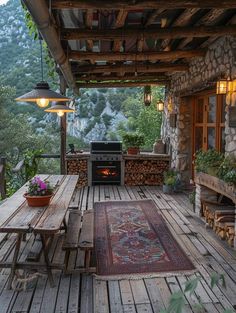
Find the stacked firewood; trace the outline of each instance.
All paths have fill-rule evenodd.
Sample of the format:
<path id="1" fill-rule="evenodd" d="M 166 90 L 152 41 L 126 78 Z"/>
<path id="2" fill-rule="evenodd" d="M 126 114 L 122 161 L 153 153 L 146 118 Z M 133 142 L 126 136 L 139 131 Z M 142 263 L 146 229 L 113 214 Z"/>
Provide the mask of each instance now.
<path id="1" fill-rule="evenodd" d="M 211 227 L 222 240 L 226 240 L 230 246 L 234 246 L 235 226 L 235 207 L 229 205 L 216 202 L 208 201 L 204 200 L 202 201 L 203 207 L 203 215 L 205 219 L 208 226 Z"/>
<path id="2" fill-rule="evenodd" d="M 160 160 L 137 160 L 133 159 L 135 160 L 126 160 L 125 163 L 125 185 L 162 185 L 163 183 L 163 172 L 167 170 L 169 167 L 169 163 L 168 161 Z"/>
<path id="3" fill-rule="evenodd" d="M 87 159 L 73 159 L 71 160 L 67 160 L 67 174 L 70 175 L 79 175 L 79 179 L 77 185 L 77 187 L 82 187 L 88 185 L 88 179 L 87 170 L 88 172 L 87 165 Z"/>

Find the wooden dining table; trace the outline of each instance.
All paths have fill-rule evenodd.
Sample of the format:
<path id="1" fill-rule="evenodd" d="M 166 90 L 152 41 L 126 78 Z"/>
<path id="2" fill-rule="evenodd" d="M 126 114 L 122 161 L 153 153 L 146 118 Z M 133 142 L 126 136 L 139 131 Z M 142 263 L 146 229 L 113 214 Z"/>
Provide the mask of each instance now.
<path id="1" fill-rule="evenodd" d="M 8 233 L 17 233 L 12 262 L 2 261 L 0 263 L 0 268 L 11 268 L 8 284 L 8 289 L 11 288 L 15 273 L 19 269 L 38 270 L 46 268 L 50 284 L 52 287 L 54 285 L 52 269 L 57 268 L 62 268 L 58 264 L 54 264 L 50 262 L 48 254 L 50 246 L 55 234 L 67 228 L 65 217 L 78 180 L 78 175 L 39 175 L 41 179 L 46 180 L 54 187 L 54 194 L 48 206 L 42 207 L 29 207 L 24 197 L 24 194 L 27 190 L 27 183 L 3 203 L 0 206 L 0 240 Z M 42 251 L 44 255 L 44 262 L 18 262 L 19 254 L 22 242 L 22 240 L 29 232 L 40 237 L 42 244 Z"/>

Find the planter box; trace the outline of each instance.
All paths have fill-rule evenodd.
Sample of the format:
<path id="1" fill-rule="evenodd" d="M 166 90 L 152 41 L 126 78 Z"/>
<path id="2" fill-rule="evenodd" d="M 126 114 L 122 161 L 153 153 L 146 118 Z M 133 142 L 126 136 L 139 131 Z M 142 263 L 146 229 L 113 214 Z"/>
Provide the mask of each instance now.
<path id="1" fill-rule="evenodd" d="M 201 185 L 202 185 L 217 192 L 218 193 L 222 194 L 227 197 L 231 199 L 235 204 L 236 202 L 236 187 L 228 184 L 222 180 L 218 178 L 205 173 L 200 172 L 195 174 L 195 183 Z"/>

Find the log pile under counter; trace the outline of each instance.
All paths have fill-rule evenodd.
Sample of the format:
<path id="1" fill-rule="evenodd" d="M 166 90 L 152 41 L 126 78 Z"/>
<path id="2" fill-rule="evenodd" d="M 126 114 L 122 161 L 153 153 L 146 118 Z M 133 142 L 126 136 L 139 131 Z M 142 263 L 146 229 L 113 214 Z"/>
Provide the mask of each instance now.
<path id="1" fill-rule="evenodd" d="M 129 186 L 142 185 L 163 185 L 163 175 L 164 171 L 168 170 L 169 166 L 169 157 L 165 155 L 158 155 L 149 153 L 151 154 L 140 154 L 136 156 L 124 155 L 124 184 Z"/>
<path id="2" fill-rule="evenodd" d="M 133 155 L 123 154 L 121 164 L 122 178 L 123 176 L 122 184 L 129 186 L 144 185 L 163 185 L 163 172 L 169 169 L 170 156 L 163 154 L 141 153 L 137 155 Z M 72 154 L 66 155 L 66 164 L 67 174 L 78 174 L 79 176 L 78 187 L 82 187 L 87 185 L 91 185 L 91 164 L 90 153 L 84 152 L 84 153 Z"/>
<path id="3" fill-rule="evenodd" d="M 80 187 L 87 186 L 88 184 L 88 166 L 89 154 L 85 154 L 79 153 L 81 154 L 72 154 L 67 156 L 66 159 L 66 170 L 68 175 L 79 175 L 79 177 L 77 185 L 78 189 Z"/>

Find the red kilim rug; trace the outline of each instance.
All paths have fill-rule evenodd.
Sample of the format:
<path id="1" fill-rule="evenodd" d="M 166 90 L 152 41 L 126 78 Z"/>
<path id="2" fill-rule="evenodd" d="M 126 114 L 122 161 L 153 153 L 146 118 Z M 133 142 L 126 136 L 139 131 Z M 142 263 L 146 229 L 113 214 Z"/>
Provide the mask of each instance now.
<path id="1" fill-rule="evenodd" d="M 95 248 L 97 264 L 97 275 L 116 275 L 125 274 L 152 273 L 193 270 L 194 266 L 185 254 L 170 232 L 163 218 L 158 212 L 157 208 L 151 199 L 136 201 L 107 201 L 95 203 Z"/>

